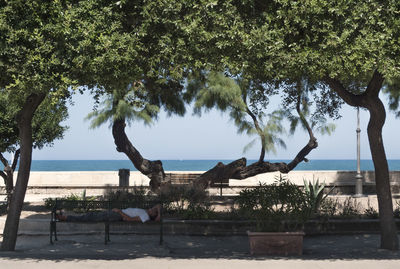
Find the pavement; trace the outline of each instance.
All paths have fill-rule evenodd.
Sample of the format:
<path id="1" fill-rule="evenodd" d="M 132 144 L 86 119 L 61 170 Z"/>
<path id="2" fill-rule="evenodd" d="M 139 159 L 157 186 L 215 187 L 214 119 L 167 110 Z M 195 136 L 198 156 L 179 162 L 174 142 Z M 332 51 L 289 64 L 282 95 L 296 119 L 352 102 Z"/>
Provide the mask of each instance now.
<path id="1" fill-rule="evenodd" d="M 250 256 L 248 239 L 246 235 L 217 236 L 164 235 L 164 245 L 159 245 L 159 236 L 155 234 L 139 234 L 127 233 L 111 234 L 111 242 L 105 246 L 103 232 L 97 232 L 86 234 L 72 233 L 60 234 L 58 240 L 52 246 L 49 242 L 48 227 L 48 212 L 41 212 L 33 211 L 35 216 L 26 211 L 21 219 L 22 222 L 32 223 L 32 217 L 38 226 L 42 226 L 42 230 L 35 226 L 38 233 L 32 233 L 32 226 L 29 226 L 29 233 L 18 235 L 16 250 L 11 252 L 0 252 L 0 269 L 7 268 L 39 269 L 55 268 L 59 269 L 68 268 L 135 268 L 171 268 L 200 269 L 227 268 L 231 269 L 264 268 L 289 268 L 293 269 L 334 268 L 361 268 L 365 269 L 374 268 L 399 268 L 400 260 L 400 250 L 395 252 L 379 249 L 380 239 L 379 234 L 362 234 L 305 236 L 303 246 L 303 255 L 290 257 L 266 256 Z M 2 238 L 0 234 L 0 243 Z"/>
<path id="2" fill-rule="evenodd" d="M 298 269 L 307 268 L 362 268 L 398 268 L 400 263 L 400 251 L 395 252 L 379 249 L 379 235 L 375 234 L 349 235 L 331 235 L 304 237 L 303 256 L 284 257 L 258 256 L 250 256 L 247 236 L 201 236 L 167 235 L 163 245 L 158 244 L 158 235 L 128 234 L 112 234 L 110 243 L 105 246 L 103 233 L 87 235 L 60 235 L 58 240 L 51 246 L 48 236 L 40 235 L 19 235 L 15 252 L 0 252 L 0 268 L 48 268 L 71 268 L 75 266 L 82 268 L 135 268 L 208 268 L 228 268 L 232 269 L 245 267 L 252 268 L 290 268 L 294 266 Z"/>

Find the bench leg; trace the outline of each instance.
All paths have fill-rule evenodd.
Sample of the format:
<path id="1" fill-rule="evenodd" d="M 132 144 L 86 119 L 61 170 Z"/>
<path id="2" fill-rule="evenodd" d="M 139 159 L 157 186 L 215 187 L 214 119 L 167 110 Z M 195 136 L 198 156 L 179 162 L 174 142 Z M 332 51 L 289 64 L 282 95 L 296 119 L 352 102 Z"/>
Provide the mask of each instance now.
<path id="1" fill-rule="evenodd" d="M 109 223 L 105 223 L 105 244 L 106 244 L 110 241 L 109 230 Z"/>
<path id="2" fill-rule="evenodd" d="M 162 245 L 163 243 L 163 224 L 161 219 L 160 228 L 160 238 L 159 245 Z"/>
<path id="3" fill-rule="evenodd" d="M 53 237 L 53 224 L 54 223 L 50 222 L 50 244 L 53 244 L 52 235 Z"/>
<path id="4" fill-rule="evenodd" d="M 55 243 L 53 241 L 53 233 L 54 235 L 54 239 L 55 241 L 59 240 L 57 238 L 56 223 L 55 221 L 51 221 L 50 224 L 50 244 L 51 244 Z"/>

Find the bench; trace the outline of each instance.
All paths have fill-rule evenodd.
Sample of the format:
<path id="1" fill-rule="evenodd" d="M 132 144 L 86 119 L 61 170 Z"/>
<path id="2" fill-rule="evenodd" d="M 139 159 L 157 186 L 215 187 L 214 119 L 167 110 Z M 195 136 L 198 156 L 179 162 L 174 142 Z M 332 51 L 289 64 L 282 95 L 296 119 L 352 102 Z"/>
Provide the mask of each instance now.
<path id="1" fill-rule="evenodd" d="M 160 246 L 163 242 L 163 231 L 162 208 L 162 204 L 159 200 L 137 201 L 129 201 L 125 202 L 115 201 L 99 201 L 81 200 L 77 200 L 55 199 L 53 207 L 52 207 L 50 223 L 50 243 L 53 244 L 53 236 L 55 241 L 58 241 L 57 234 L 57 223 L 63 223 L 66 221 L 59 221 L 56 217 L 56 213 L 60 214 L 62 210 L 78 210 L 83 213 L 86 213 L 92 211 L 105 211 L 109 212 L 114 208 L 122 209 L 131 207 L 132 208 L 143 208 L 145 209 L 150 208 L 157 204 L 161 204 L 161 219 L 159 222 L 149 221 L 142 225 L 148 224 L 150 222 L 156 223 L 160 225 Z M 73 222 L 76 223 L 92 224 L 95 223 L 104 223 L 104 241 L 106 245 L 110 241 L 110 223 L 118 223 L 118 225 L 132 225 L 134 222 L 124 221 L 111 222 L 107 220 L 106 221 L 92 222 Z"/>

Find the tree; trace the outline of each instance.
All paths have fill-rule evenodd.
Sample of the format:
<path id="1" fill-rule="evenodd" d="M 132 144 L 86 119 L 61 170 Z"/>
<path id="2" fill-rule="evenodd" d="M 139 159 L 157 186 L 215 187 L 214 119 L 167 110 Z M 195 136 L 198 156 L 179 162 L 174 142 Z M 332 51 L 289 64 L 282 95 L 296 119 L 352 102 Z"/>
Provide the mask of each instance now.
<path id="1" fill-rule="evenodd" d="M 15 119 L 18 130 L 18 142 L 20 146 L 20 163 L 15 188 L 10 205 L 3 233 L 2 250 L 14 250 L 16 242 L 20 216 L 29 178 L 32 154 L 33 136 L 32 122 L 36 111 L 42 102 L 47 99 L 49 103 L 57 104 L 58 100 L 66 98 L 69 94 L 69 86 L 74 85 L 74 81 L 69 76 L 72 64 L 70 44 L 67 37 L 69 20 L 68 15 L 68 6 L 65 1 L 35 1 L 0 1 L 0 71 L 2 75 L 0 79 L 0 88 L 3 94 L 7 95 L 8 106 L 16 110 Z"/>
<path id="2" fill-rule="evenodd" d="M 13 173 L 16 169 L 20 153 L 18 131 L 17 125 L 14 119 L 16 115 L 16 109 L 7 103 L 7 95 L 4 91 L 0 90 L 2 93 L 0 97 L 0 160 L 4 166 L 4 172 L 0 170 L 0 176 L 4 179 L 6 190 L 8 203 L 10 203 L 12 194 L 14 187 Z M 41 149 L 45 146 L 52 146 L 54 140 L 63 138 L 63 135 L 67 128 L 59 124 L 67 118 L 67 109 L 64 102 L 61 101 L 57 104 L 53 104 L 47 99 L 41 104 L 36 112 L 32 122 L 33 144 L 33 148 Z M 13 153 L 13 158 L 10 164 L 3 154 L 4 152 Z M 52 117 L 48 117 L 48 115 L 52 115 Z"/>
<path id="3" fill-rule="evenodd" d="M 238 128 L 238 133 L 246 133 L 249 135 L 257 135 L 261 145 L 261 150 L 259 160 L 260 163 L 264 161 L 265 153 L 270 152 L 276 153 L 275 145 L 279 143 L 282 147 L 286 146 L 283 140 L 277 136 L 285 131 L 281 123 L 283 113 L 280 111 L 275 111 L 267 115 L 260 109 L 250 109 L 248 102 L 248 94 L 249 82 L 243 79 L 234 80 L 225 76 L 221 73 L 210 73 L 207 76 L 206 84 L 196 93 L 195 112 L 200 115 L 202 109 L 208 110 L 214 107 L 222 111 L 228 110 L 231 118 Z M 257 141 L 254 138 L 243 150 L 246 151 Z M 267 120 L 265 124 L 263 122 Z"/>
<path id="4" fill-rule="evenodd" d="M 185 110 L 182 93 L 183 85 L 184 69 L 182 60 L 185 56 L 186 47 L 181 38 L 182 34 L 179 28 L 179 2 L 173 3 L 160 3 L 152 1 L 144 1 L 139 4 L 124 0 L 112 5 L 99 1 L 87 1 L 75 9 L 76 35 L 85 35 L 89 37 L 79 44 L 77 48 L 82 54 L 76 60 L 82 68 L 83 78 L 80 84 L 89 86 L 95 93 L 95 97 L 100 100 L 102 95 L 107 96 L 103 106 L 89 115 L 92 120 L 92 127 L 96 127 L 110 120 L 115 144 L 119 152 L 125 153 L 137 169 L 150 178 L 152 189 L 156 190 L 165 180 L 165 175 L 161 161 L 152 161 L 145 159 L 133 145 L 125 133 L 126 124 L 138 119 L 151 123 L 157 116 L 159 110 L 163 108 L 170 113 L 183 114 Z"/>
<path id="5" fill-rule="evenodd" d="M 220 73 L 206 73 L 205 78 L 195 79 L 189 85 L 188 93 L 195 98 L 195 112 L 201 114 L 202 109 L 208 110 L 214 107 L 222 111 L 228 110 L 231 118 L 237 127 L 239 133 L 256 134 L 261 144 L 261 150 L 258 162 L 247 166 L 245 157 L 226 165 L 220 163 L 214 168 L 199 176 L 197 183 L 207 186 L 222 179 L 244 179 L 262 173 L 278 171 L 286 173 L 292 170 L 302 161 L 308 161 L 306 157 L 313 149 L 317 148 L 318 144 L 314 132 L 331 134 L 334 129 L 334 125 L 326 123 L 326 117 L 317 109 L 311 114 L 310 110 L 312 106 L 319 103 L 310 101 L 309 95 L 317 90 L 308 84 L 306 79 L 300 80 L 293 83 L 286 81 L 276 85 L 270 85 L 269 94 L 257 92 L 260 85 L 255 81 L 243 78 L 241 73 L 235 80 Z M 290 163 L 272 163 L 264 161 L 266 152 L 276 152 L 275 144 L 285 146 L 284 141 L 277 136 L 285 130 L 281 123 L 285 116 L 291 123 L 290 133 L 293 134 L 299 125 L 309 134 L 309 140 Z M 278 87 L 285 87 L 283 94 L 285 111 L 279 110 L 266 114 L 271 96 L 279 93 Z M 253 144 L 254 140 L 244 149 Z"/>
<path id="6" fill-rule="evenodd" d="M 400 5 L 399 1 L 369 1 L 365 2 L 339 1 L 310 1 L 236 1 L 234 5 L 238 11 L 238 16 L 246 26 L 243 32 L 245 50 L 239 58 L 245 59 L 241 72 L 252 75 L 256 79 L 267 82 L 289 79 L 293 81 L 305 76 L 315 82 L 331 101 L 338 96 L 346 103 L 352 106 L 363 107 L 369 111 L 368 137 L 375 170 L 381 229 L 381 248 L 394 250 L 398 249 L 398 238 L 393 216 L 393 209 L 387 160 L 383 145 L 382 130 L 385 120 L 385 110 L 378 94 L 388 85 L 399 79 L 399 51 L 400 21 L 399 17 Z M 232 67 L 237 70 L 238 62 L 233 59 Z M 338 108 L 339 103 L 333 102 L 332 108 Z M 327 106 L 321 106 L 328 112 Z"/>

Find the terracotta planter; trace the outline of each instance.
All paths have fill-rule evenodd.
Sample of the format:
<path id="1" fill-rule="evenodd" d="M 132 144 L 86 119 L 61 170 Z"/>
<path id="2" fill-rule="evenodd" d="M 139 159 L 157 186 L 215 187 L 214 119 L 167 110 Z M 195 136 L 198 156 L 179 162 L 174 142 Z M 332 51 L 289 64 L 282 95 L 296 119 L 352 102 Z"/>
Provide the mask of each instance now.
<path id="1" fill-rule="evenodd" d="M 248 232 L 249 241 L 250 245 L 250 253 L 253 255 L 302 255 L 303 241 L 304 232 Z"/>

